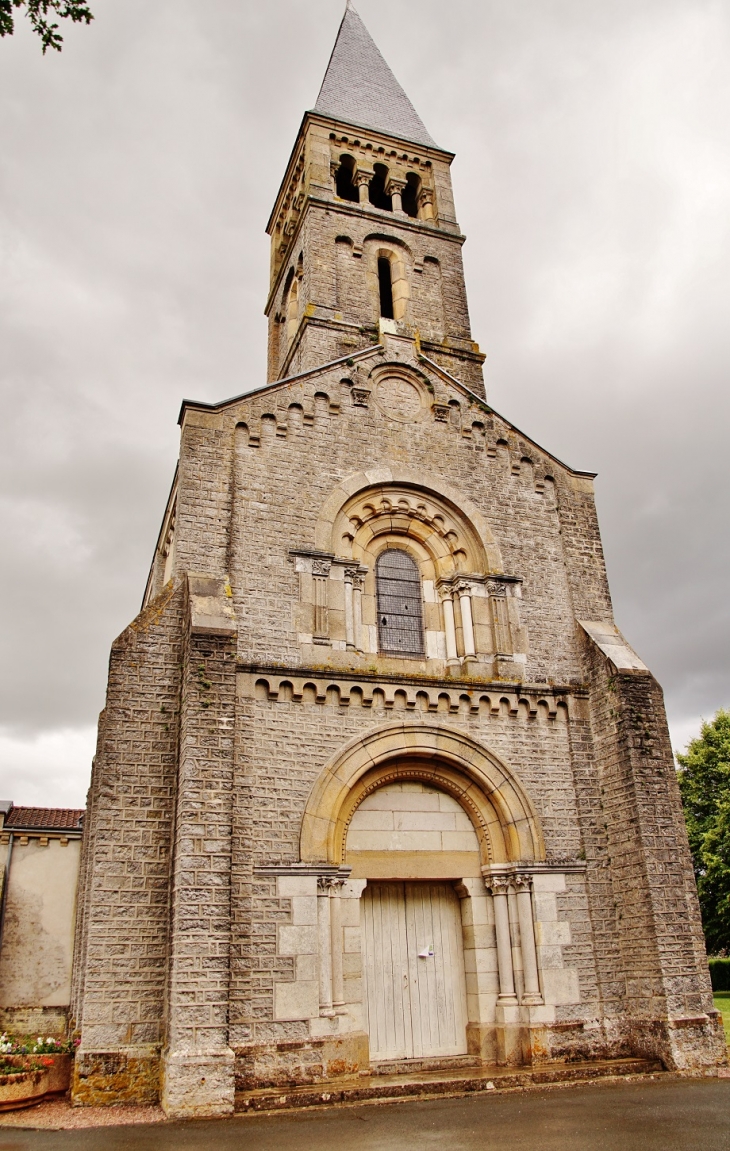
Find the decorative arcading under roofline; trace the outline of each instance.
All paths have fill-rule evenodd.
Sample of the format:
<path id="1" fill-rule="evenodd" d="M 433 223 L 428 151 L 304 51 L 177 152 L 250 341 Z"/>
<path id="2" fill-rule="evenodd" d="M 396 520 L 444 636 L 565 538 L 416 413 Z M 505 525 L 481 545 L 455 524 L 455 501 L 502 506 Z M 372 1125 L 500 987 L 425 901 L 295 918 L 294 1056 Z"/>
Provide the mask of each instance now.
<path id="1" fill-rule="evenodd" d="M 436 682 L 427 678 L 387 676 L 322 676 L 321 670 L 298 669 L 291 672 L 249 665 L 239 665 L 237 695 L 241 698 L 255 698 L 265 702 L 309 703 L 319 705 L 333 702 L 336 695 L 338 707 L 360 706 L 370 708 L 380 702 L 385 709 L 437 713 L 506 716 L 526 721 L 564 722 L 570 719 L 576 707 L 588 694 L 584 687 L 555 687 L 494 682 L 476 684 L 471 680 Z"/>

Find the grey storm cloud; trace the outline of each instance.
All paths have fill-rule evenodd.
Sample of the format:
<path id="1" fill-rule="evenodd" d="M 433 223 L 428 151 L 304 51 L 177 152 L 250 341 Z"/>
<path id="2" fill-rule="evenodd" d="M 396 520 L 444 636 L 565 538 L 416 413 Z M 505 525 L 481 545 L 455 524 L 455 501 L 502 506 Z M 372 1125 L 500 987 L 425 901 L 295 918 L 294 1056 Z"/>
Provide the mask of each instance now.
<path id="1" fill-rule="evenodd" d="M 342 0 L 284 0 L 273 6 L 246 0 L 94 0 L 95 24 L 67 29 L 63 54 L 45 56 L 26 28 L 0 44 L 0 376 L 2 389 L 1 530 L 0 791 L 19 802 L 80 802 L 87 784 L 92 727 L 103 702 L 109 644 L 138 611 L 177 452 L 177 414 L 182 396 L 213 401 L 257 387 L 265 378 L 268 242 L 263 230 L 303 112 L 316 98 L 341 15 Z M 357 9 L 435 140 L 457 153 L 454 176 L 474 334 L 488 355 L 485 373 L 489 401 L 535 440 L 575 467 L 598 471 L 597 498 L 618 624 L 664 685 L 675 744 L 729 699 L 728 401 L 730 250 L 730 7 L 712 0 L 361 0 Z"/>

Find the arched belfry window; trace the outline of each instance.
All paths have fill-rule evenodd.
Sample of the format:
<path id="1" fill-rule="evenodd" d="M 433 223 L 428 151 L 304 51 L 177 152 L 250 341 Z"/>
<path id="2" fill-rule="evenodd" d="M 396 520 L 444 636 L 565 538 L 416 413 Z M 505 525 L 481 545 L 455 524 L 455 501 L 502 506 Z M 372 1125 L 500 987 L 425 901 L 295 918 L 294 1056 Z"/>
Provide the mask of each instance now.
<path id="1" fill-rule="evenodd" d="M 387 256 L 380 256 L 377 261 L 380 313 L 381 318 L 394 319 L 394 312 L 391 261 Z"/>
<path id="2" fill-rule="evenodd" d="M 388 211 L 392 211 L 392 197 L 385 192 L 388 176 L 388 170 L 383 164 L 374 164 L 374 174 L 369 184 L 369 190 L 368 194 L 370 203 L 377 208 Z"/>
<path id="3" fill-rule="evenodd" d="M 424 651 L 421 581 L 418 566 L 408 553 L 400 549 L 390 549 L 380 554 L 376 562 L 376 571 L 379 647 L 382 652 L 397 655 L 422 655 Z"/>
<path id="4" fill-rule="evenodd" d="M 355 167 L 355 160 L 350 156 L 345 154 L 340 157 L 340 163 L 335 174 L 335 185 L 338 198 L 353 202 L 359 202 L 359 193 L 353 179 Z"/>

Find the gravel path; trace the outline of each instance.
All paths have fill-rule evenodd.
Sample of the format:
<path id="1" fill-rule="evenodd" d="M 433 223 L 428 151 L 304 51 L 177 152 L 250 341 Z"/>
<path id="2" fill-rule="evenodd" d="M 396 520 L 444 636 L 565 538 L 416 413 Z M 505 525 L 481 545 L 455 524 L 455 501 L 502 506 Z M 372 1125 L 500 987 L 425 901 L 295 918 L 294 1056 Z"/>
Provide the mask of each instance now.
<path id="1" fill-rule="evenodd" d="M 72 1107 L 66 1099 L 45 1101 L 25 1109 L 0 1113 L 0 1128 L 71 1129 L 117 1126 L 133 1124 L 148 1124 L 167 1121 L 161 1107 L 127 1105 L 96 1107 Z"/>

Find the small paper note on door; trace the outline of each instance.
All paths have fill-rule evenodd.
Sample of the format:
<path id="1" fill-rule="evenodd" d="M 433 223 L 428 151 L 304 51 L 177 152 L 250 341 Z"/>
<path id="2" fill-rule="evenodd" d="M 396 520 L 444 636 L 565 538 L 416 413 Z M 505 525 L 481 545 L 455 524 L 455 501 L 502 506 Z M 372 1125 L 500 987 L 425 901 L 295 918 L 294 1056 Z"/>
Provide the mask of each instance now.
<path id="1" fill-rule="evenodd" d="M 418 957 L 421 958 L 434 957 L 433 945 L 428 945 L 428 947 L 418 952 Z"/>

